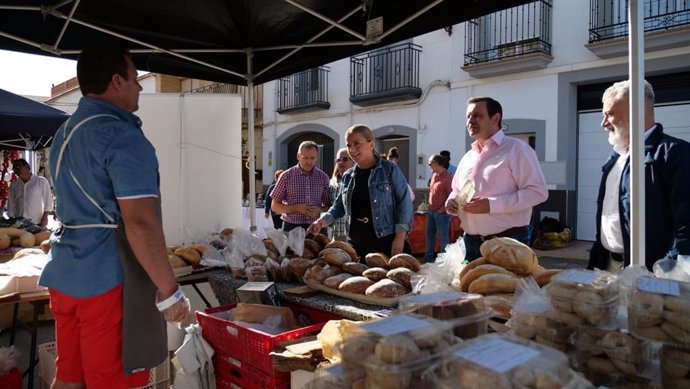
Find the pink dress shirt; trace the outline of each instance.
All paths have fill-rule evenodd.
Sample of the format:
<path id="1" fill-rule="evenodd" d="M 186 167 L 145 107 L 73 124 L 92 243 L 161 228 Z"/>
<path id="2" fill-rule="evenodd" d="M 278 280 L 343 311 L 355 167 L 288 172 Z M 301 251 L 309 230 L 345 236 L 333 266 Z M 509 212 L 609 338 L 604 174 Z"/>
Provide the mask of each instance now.
<path id="1" fill-rule="evenodd" d="M 492 235 L 514 227 L 527 226 L 530 222 L 533 206 L 544 202 L 548 196 L 545 179 L 534 150 L 524 141 L 507 136 L 500 130 L 486 141 L 483 150 L 477 141 L 473 142 L 472 147 L 463 157 L 453 178 L 451 198 L 455 198 L 467 180 L 471 177 L 475 187 L 475 197 L 489 198 L 490 212 L 485 214 L 476 214 L 459 211 L 463 229 L 468 233 L 474 235 Z"/>

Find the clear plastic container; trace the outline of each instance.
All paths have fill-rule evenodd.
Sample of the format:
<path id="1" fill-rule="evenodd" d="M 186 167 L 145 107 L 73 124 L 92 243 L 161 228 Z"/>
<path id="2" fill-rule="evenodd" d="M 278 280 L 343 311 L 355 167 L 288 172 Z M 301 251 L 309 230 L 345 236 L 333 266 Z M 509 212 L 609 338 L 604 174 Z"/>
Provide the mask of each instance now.
<path id="1" fill-rule="evenodd" d="M 568 357 L 560 351 L 515 336 L 488 334 L 466 342 L 459 346 L 434 367 L 430 375 L 435 388 L 476 389 L 546 388 L 593 388 L 591 384 L 570 369 Z"/>
<path id="2" fill-rule="evenodd" d="M 663 388 L 674 389 L 681 388 L 686 389 L 690 387 L 690 350 L 685 350 L 674 348 L 670 346 L 664 345 L 660 351 L 661 383 Z"/>
<path id="3" fill-rule="evenodd" d="M 647 276 L 637 278 L 631 292 L 628 307 L 628 322 L 630 330 L 636 336 L 652 340 L 659 341 L 672 346 L 682 348 L 690 348 L 690 283 L 681 282 L 667 279 L 663 279 Z"/>
<path id="4" fill-rule="evenodd" d="M 379 320 L 362 323 L 352 336 L 346 337 L 339 346 L 340 353 L 342 360 L 341 364 L 346 382 L 351 383 L 352 387 L 392 389 L 421 388 L 429 384 L 423 372 L 440 359 L 452 346 L 462 341 L 453 334 L 453 327 L 448 323 L 420 315 L 402 314 Z"/>
<path id="5" fill-rule="evenodd" d="M 592 382 L 599 383 L 601 376 L 609 376 L 607 382 L 615 381 L 617 377 L 623 376 L 631 378 L 659 378 L 653 365 L 656 353 L 654 346 L 651 342 L 634 337 L 625 330 L 606 330 L 594 328 L 579 327 L 574 334 L 572 340 L 574 347 L 575 362 L 577 369 L 583 372 Z"/>
<path id="6" fill-rule="evenodd" d="M 555 320 L 565 324 L 578 326 L 582 325 L 606 328 L 613 328 L 616 324 L 616 314 L 619 295 L 619 283 L 616 275 L 607 272 L 578 269 L 567 269 L 552 278 L 550 282 L 545 288 L 551 311 L 551 317 Z"/>
<path id="7" fill-rule="evenodd" d="M 335 364 L 317 368 L 314 372 L 314 378 L 305 384 L 304 389 L 349 389 L 352 387 L 347 382 L 344 375 L 342 364 Z"/>
<path id="8" fill-rule="evenodd" d="M 473 338 L 487 333 L 487 321 L 492 315 L 492 310 L 486 306 L 483 295 L 458 292 L 452 292 L 446 293 L 441 292 L 437 293 L 417 295 L 401 298 L 399 302 L 399 312 L 418 314 L 449 322 L 453 326 L 455 335 L 463 339 Z"/>
<path id="9" fill-rule="evenodd" d="M 527 313 L 515 313 L 509 322 L 512 333 L 523 338 L 551 347 L 564 352 L 569 351 L 570 339 L 575 327 L 555 321 L 550 316 L 549 312 L 531 312 Z"/>

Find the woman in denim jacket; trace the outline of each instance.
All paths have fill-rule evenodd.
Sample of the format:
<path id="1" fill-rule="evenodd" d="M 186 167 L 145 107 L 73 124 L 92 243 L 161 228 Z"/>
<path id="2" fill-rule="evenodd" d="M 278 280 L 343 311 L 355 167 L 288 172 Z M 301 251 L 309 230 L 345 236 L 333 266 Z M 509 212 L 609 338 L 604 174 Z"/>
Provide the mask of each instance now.
<path id="1" fill-rule="evenodd" d="M 413 208 L 406 179 L 397 165 L 382 159 L 376 151 L 373 132 L 365 125 L 355 125 L 346 130 L 345 137 L 349 154 L 356 165 L 345 172 L 342 179 L 342 190 L 329 210 L 313 223 L 308 232 L 315 233 L 328 226 L 335 220 L 343 216 L 347 217 L 349 228 L 349 239 L 358 253 L 362 257 L 369 253 L 380 252 L 390 256 L 403 252 L 409 252 L 409 247 L 406 243 L 405 237 L 411 226 L 413 214 Z"/>

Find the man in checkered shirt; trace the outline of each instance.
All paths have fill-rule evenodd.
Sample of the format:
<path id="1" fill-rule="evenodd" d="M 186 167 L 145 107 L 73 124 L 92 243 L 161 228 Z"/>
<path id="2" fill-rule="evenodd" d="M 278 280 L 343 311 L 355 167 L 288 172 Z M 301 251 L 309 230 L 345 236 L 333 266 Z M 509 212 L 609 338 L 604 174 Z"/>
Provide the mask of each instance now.
<path id="1" fill-rule="evenodd" d="M 320 215 L 322 211 L 329 208 L 331 201 L 329 179 L 328 175 L 316 166 L 318 158 L 318 145 L 312 141 L 305 141 L 300 144 L 297 155 L 298 164 L 286 170 L 279 178 L 272 192 L 272 211 L 283 214 L 283 229 L 286 233 L 297 227 L 301 227 L 306 230 Z"/>

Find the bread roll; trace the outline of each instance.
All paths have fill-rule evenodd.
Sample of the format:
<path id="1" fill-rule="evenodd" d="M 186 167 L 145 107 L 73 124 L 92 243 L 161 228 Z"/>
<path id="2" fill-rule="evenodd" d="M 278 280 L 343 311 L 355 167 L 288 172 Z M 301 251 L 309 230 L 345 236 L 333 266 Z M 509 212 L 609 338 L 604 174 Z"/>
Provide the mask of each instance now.
<path id="1" fill-rule="evenodd" d="M 485 258 L 481 257 L 478 258 L 470 262 L 463 267 L 457 278 L 459 279 L 459 280 L 463 278 L 465 274 L 476 267 L 480 265 L 486 264 L 488 263 Z"/>
<path id="2" fill-rule="evenodd" d="M 186 262 L 190 265 L 194 266 L 198 266 L 201 260 L 201 256 L 198 251 L 190 247 L 186 247 L 175 250 L 174 254 L 182 258 Z"/>
<path id="3" fill-rule="evenodd" d="M 339 289 L 339 287 L 341 283 L 349 278 L 353 277 L 351 274 L 347 273 L 341 273 L 327 278 L 323 281 L 323 285 L 330 288 L 335 289 Z"/>
<path id="4" fill-rule="evenodd" d="M 359 262 L 359 259 L 356 251 L 353 246 L 345 242 L 341 241 L 333 241 L 328 243 L 325 247 L 326 249 L 331 248 L 337 248 L 342 250 L 349 254 L 351 261 L 358 262 Z"/>
<path id="5" fill-rule="evenodd" d="M 341 291 L 346 292 L 358 294 L 364 294 L 368 287 L 374 284 L 374 281 L 362 276 L 353 276 L 346 279 L 340 284 L 338 289 Z"/>
<path id="6" fill-rule="evenodd" d="M 357 262 L 346 262 L 341 266 L 342 270 L 346 272 L 354 275 L 361 276 L 364 271 L 368 269 L 369 269 L 365 264 Z"/>
<path id="7" fill-rule="evenodd" d="M 0 249 L 5 249 L 11 246 L 11 240 L 9 236 L 3 233 L 0 233 Z"/>
<path id="8" fill-rule="evenodd" d="M 416 273 L 420 270 L 421 266 L 418 260 L 409 254 L 402 253 L 391 257 L 388 263 L 389 268 L 393 269 L 400 267 L 404 267 L 409 269 Z"/>
<path id="9" fill-rule="evenodd" d="M 313 237 L 313 240 L 317 242 L 318 243 L 320 247 L 319 251 L 325 248 L 326 246 L 330 241 L 327 236 L 326 236 L 322 234 L 318 234 Z"/>
<path id="10" fill-rule="evenodd" d="M 365 292 L 365 295 L 373 297 L 390 298 L 398 297 L 406 294 L 410 291 L 402 285 L 392 280 L 386 278 L 379 281 L 367 288 Z"/>
<path id="11" fill-rule="evenodd" d="M 170 263 L 173 268 L 177 268 L 184 267 L 188 266 L 186 262 L 181 258 L 178 256 L 173 254 L 168 257 Z"/>
<path id="12" fill-rule="evenodd" d="M 304 242 L 304 249 L 307 250 L 307 249 L 314 253 L 314 254 L 318 254 L 322 249 L 319 243 L 314 240 L 310 239 L 305 239 Z"/>
<path id="13" fill-rule="evenodd" d="M 515 276 L 504 274 L 485 274 L 472 282 L 469 286 L 469 293 L 487 294 L 506 293 L 514 293 L 517 282 L 517 278 Z"/>
<path id="14" fill-rule="evenodd" d="M 362 276 L 364 276 L 369 279 L 375 282 L 376 282 L 387 277 L 387 270 L 383 268 L 379 267 L 374 267 L 366 270 L 362 273 Z"/>
<path id="15" fill-rule="evenodd" d="M 387 269 L 389 268 L 388 261 L 389 263 L 389 257 L 382 253 L 370 253 L 365 256 L 365 261 L 367 265 L 373 268 L 377 267 Z"/>
<path id="16" fill-rule="evenodd" d="M 404 286 L 409 289 L 412 289 L 410 280 L 412 276 L 416 273 L 405 267 L 400 267 L 392 269 L 387 272 L 386 277 Z"/>
<path id="17" fill-rule="evenodd" d="M 190 247 L 197 251 L 202 257 L 204 253 L 206 249 L 206 248 L 203 244 L 192 244 Z"/>
<path id="18" fill-rule="evenodd" d="M 530 275 L 538 264 L 537 255 L 526 245 L 512 238 L 501 237 L 485 241 L 480 247 L 480 251 L 482 255 L 489 263 L 503 267 L 519 275 Z"/>
<path id="19" fill-rule="evenodd" d="M 514 274 L 502 267 L 496 265 L 488 264 L 480 265 L 469 271 L 461 280 L 461 287 L 463 292 L 467 292 L 471 283 L 478 278 L 486 274 L 501 274 L 512 275 Z"/>
<path id="20" fill-rule="evenodd" d="M 320 257 L 325 261 L 330 264 L 340 267 L 345 263 L 351 261 L 351 258 L 349 254 L 343 250 L 338 248 L 326 248 L 319 253 L 319 257 Z"/>
<path id="21" fill-rule="evenodd" d="M 299 257 L 290 260 L 287 266 L 288 272 L 293 275 L 300 280 L 303 278 L 306 272 L 312 265 L 311 261 L 304 258 Z"/>

